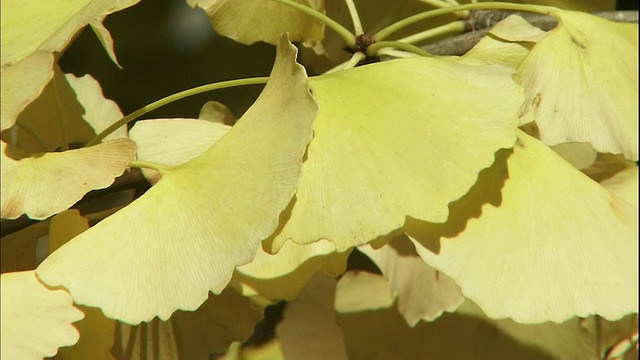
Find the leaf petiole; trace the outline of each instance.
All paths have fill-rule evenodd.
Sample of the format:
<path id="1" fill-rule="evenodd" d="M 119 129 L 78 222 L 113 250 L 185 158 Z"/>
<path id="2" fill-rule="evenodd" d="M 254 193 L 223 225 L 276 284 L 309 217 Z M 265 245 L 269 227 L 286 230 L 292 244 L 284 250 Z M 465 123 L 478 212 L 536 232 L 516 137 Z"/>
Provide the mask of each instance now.
<path id="1" fill-rule="evenodd" d="M 334 20 L 322 13 L 312 8 L 290 0 L 271 0 L 296 9 L 301 11 L 310 16 L 320 21 L 335 31 L 344 39 L 346 43 L 349 48 L 355 48 L 355 35 L 343 26 Z"/>
<path id="2" fill-rule="evenodd" d="M 130 167 L 143 168 L 151 169 L 161 172 L 159 173 L 164 173 L 164 172 L 173 168 L 173 167 L 156 163 L 145 161 L 139 160 L 135 160 L 131 162 L 130 162 L 128 166 Z"/>
<path id="3" fill-rule="evenodd" d="M 91 146 L 96 144 L 117 129 L 131 121 L 149 112 L 174 101 L 194 95 L 209 91 L 245 85 L 264 84 L 268 81 L 269 77 L 257 77 L 253 78 L 239 79 L 209 84 L 182 91 L 163 98 L 145 106 L 131 113 L 117 121 L 88 142 L 85 147 Z"/>
<path id="4" fill-rule="evenodd" d="M 353 0 L 345 0 L 345 2 L 347 6 L 353 22 L 355 34 L 363 34 L 364 32 L 360 18 L 357 9 Z"/>
<path id="5" fill-rule="evenodd" d="M 508 10 L 530 12 L 551 15 L 551 9 L 555 9 L 553 7 L 537 5 L 530 5 L 509 3 L 493 2 L 488 2 L 484 3 L 474 3 L 437 9 L 424 12 L 411 16 L 390 25 L 377 32 L 374 36 L 375 41 L 381 41 L 385 39 L 393 33 L 416 22 L 424 20 L 429 18 L 465 10 Z"/>
<path id="6" fill-rule="evenodd" d="M 350 69 L 354 67 L 361 61 L 366 58 L 365 54 L 361 52 L 355 52 L 350 59 L 344 62 L 325 72 L 324 74 L 329 74 L 334 73 L 338 71 Z"/>
<path id="7" fill-rule="evenodd" d="M 367 54 L 370 56 L 375 56 L 380 49 L 387 48 L 395 48 L 407 51 L 421 56 L 428 57 L 432 57 L 433 55 L 422 49 L 414 45 L 403 42 L 395 41 L 381 41 L 374 43 L 367 48 Z"/>
<path id="8" fill-rule="evenodd" d="M 458 32 L 464 32 L 466 28 L 466 22 L 462 20 L 458 20 L 447 24 L 414 34 L 398 40 L 396 40 L 400 42 L 413 44 L 436 37 L 451 33 Z"/>

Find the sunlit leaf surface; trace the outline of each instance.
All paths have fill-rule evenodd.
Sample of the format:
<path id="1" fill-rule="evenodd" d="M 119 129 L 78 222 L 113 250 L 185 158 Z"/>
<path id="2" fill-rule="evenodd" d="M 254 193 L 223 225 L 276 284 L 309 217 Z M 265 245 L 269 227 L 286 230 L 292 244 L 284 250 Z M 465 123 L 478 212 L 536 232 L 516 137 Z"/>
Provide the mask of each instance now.
<path id="1" fill-rule="evenodd" d="M 413 244 L 405 237 L 398 237 L 388 244 L 376 250 L 367 245 L 357 248 L 372 259 L 388 280 L 391 291 L 397 294 L 399 309 L 409 325 L 414 326 L 422 319 L 429 321 L 436 319 L 445 311 L 452 312 L 465 300 L 460 289 L 453 280 L 444 274 L 437 271 L 424 263 L 415 250 Z"/>
<path id="2" fill-rule="evenodd" d="M 633 206 L 638 210 L 638 189 L 639 185 L 638 174 L 638 166 L 631 164 L 628 168 L 618 173 L 612 177 L 601 182 L 600 184 Z"/>
<path id="3" fill-rule="evenodd" d="M 499 66 L 474 66 L 430 58 L 413 58 L 374 64 L 311 79 L 311 88 L 319 103 L 320 111 L 314 129 L 314 137 L 309 146 L 301 180 L 295 199 L 283 217 L 282 225 L 272 242 L 272 249 L 278 249 L 289 239 L 299 243 L 311 243 L 321 239 L 331 240 L 339 251 L 368 242 L 402 227 L 407 216 L 437 222 L 447 221 L 448 203 L 462 196 L 476 181 L 479 171 L 493 164 L 495 150 L 512 147 L 515 140 L 515 129 L 518 123 L 517 111 L 523 99 L 521 90 L 511 79 L 512 70 Z"/>
<path id="4" fill-rule="evenodd" d="M 164 165 L 174 166 L 182 164 L 202 154 L 230 130 L 230 126 L 206 120 L 190 119 L 157 119 L 138 121 L 129 133 L 130 138 L 138 145 L 138 160 L 148 161 Z M 145 176 L 151 183 L 155 183 L 162 177 L 158 171 L 150 169 L 142 169 Z"/>
<path id="5" fill-rule="evenodd" d="M 557 10 L 552 14 L 559 19 L 559 25 L 540 41 L 523 61 L 518 69 L 527 97 L 523 112 L 532 112 L 540 130 L 541 139 L 547 146 L 567 142 L 589 142 L 598 152 L 621 153 L 629 160 L 638 161 L 638 24 L 617 23 L 584 13 Z"/>
<path id="6" fill-rule="evenodd" d="M 451 216 L 446 224 L 430 224 L 412 220 L 405 228 L 408 234 L 415 238 L 416 249 L 426 262 L 454 279 L 467 297 L 476 302 L 490 318 L 510 318 L 522 323 L 537 323 L 547 321 L 561 322 L 571 317 L 595 314 L 614 320 L 638 310 L 638 268 L 637 210 L 579 172 L 534 138 L 520 132 L 512 153 L 501 151 L 493 167 L 484 172 L 469 194 L 451 205 Z"/>
<path id="7" fill-rule="evenodd" d="M 590 167 L 596 161 L 597 153 L 589 143 L 575 143 L 562 143 L 550 148 L 577 169 L 584 169 Z"/>
<path id="8" fill-rule="evenodd" d="M 292 242 L 287 242 L 277 254 L 272 255 L 260 249 L 251 263 L 237 267 L 231 284 L 242 290 L 243 294 L 248 295 L 259 294 L 274 300 L 291 300 L 298 294 L 316 272 L 322 271 L 328 276 L 338 276 L 345 271 L 350 251 L 342 253 L 337 253 L 333 244 L 325 240 L 306 245 L 302 245 Z"/>
<path id="9" fill-rule="evenodd" d="M 241 43 L 250 44 L 259 41 L 274 43 L 282 33 L 288 32 L 291 41 L 299 41 L 314 42 L 322 39 L 324 35 L 324 24 L 298 10 L 270 0 L 187 0 L 187 3 L 193 7 L 198 6 L 206 11 L 216 31 L 220 34 Z M 324 0 L 293 0 L 299 3 L 323 12 L 324 6 Z"/>
<path id="10" fill-rule="evenodd" d="M 1 23 L 2 43 L 2 64 L 14 63 L 28 56 L 36 50 L 41 50 L 49 52 L 61 52 L 80 29 L 93 21 L 101 21 L 109 14 L 136 4 L 140 0 L 99 0 L 95 1 L 87 0 L 36 0 L 27 2 L 19 1 L 5 1 L 2 5 L 2 19 Z"/>
<path id="11" fill-rule="evenodd" d="M 134 157 L 136 149 L 134 143 L 127 139 L 122 139 L 106 142 L 95 146 L 56 153 L 46 153 L 38 157 L 31 157 L 15 160 L 9 156 L 11 149 L 3 141 L 2 146 L 2 218 L 14 219 L 24 214 L 33 219 L 44 219 L 52 215 L 69 208 L 91 190 L 105 188 L 112 184 L 115 178 L 123 173 L 126 167 Z"/>
<path id="12" fill-rule="evenodd" d="M 511 68 L 516 69 L 521 62 L 528 54 L 533 45 L 545 35 L 545 32 L 530 24 L 520 16 L 512 15 L 503 20 L 497 24 L 489 31 L 489 35 L 482 38 L 473 48 L 463 55 L 463 59 L 476 59 L 489 64 L 497 63 Z"/>
<path id="13" fill-rule="evenodd" d="M 283 37 L 279 43 L 277 60 L 269 82 L 260 97 L 228 134 L 202 155 L 180 166 L 164 171 L 161 181 L 131 204 L 70 241 L 47 258 L 37 269 L 38 276 L 49 285 L 63 285 L 69 290 L 77 303 L 100 307 L 107 316 L 132 324 L 151 320 L 156 316 L 166 320 L 176 309 L 195 310 L 206 300 L 209 290 L 219 294 L 228 283 L 235 267 L 249 262 L 255 255 L 261 241 L 273 233 L 278 223 L 278 216 L 290 201 L 298 184 L 304 151 L 312 135 L 312 125 L 318 108 L 308 89 L 308 82 L 303 68 L 295 62 L 296 49 Z"/>
<path id="14" fill-rule="evenodd" d="M 2 297 L 1 315 L 2 319 L 2 345 L 1 349 L 2 359 L 13 359 L 34 360 L 55 355 L 59 347 L 73 345 L 78 341 L 78 331 L 70 324 L 83 318 L 83 313 L 73 306 L 73 301 L 67 292 L 63 290 L 50 290 L 38 281 L 33 271 L 5 273 L 1 275 Z"/>
<path id="15" fill-rule="evenodd" d="M 97 135 L 122 117 L 124 116 L 115 102 L 104 97 L 100 84 L 92 77 L 89 74 L 79 78 L 71 74 L 65 74 L 66 79 L 74 90 L 78 100 L 84 109 L 83 117 L 87 123 L 91 125 Z M 103 141 L 108 140 L 127 137 L 126 126 L 123 126 L 103 139 Z"/>

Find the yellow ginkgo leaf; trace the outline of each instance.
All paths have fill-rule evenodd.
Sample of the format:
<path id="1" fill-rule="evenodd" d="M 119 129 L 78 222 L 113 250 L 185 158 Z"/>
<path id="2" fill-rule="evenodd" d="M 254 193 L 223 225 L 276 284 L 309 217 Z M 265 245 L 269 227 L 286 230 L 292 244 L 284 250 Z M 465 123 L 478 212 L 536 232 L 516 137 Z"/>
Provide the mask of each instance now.
<path id="1" fill-rule="evenodd" d="M 601 185 L 621 198 L 626 201 L 637 209 L 638 209 L 638 186 L 639 188 L 638 166 L 634 164 L 629 164 L 629 167 L 619 172 L 612 177 L 601 182 Z"/>
<path id="2" fill-rule="evenodd" d="M 31 270 L 35 269 L 38 263 L 37 258 L 37 251 L 39 239 L 47 236 L 49 225 L 45 220 L 31 225 L 15 232 L 5 235 L 4 228 L 1 240 L 0 255 L 1 272 L 22 271 Z"/>
<path id="3" fill-rule="evenodd" d="M 308 89 L 308 82 L 304 69 L 295 63 L 296 49 L 284 36 L 280 41 L 275 65 L 268 84 L 256 102 L 227 134 L 202 155 L 180 166 L 165 169 L 161 180 L 137 200 L 67 243 L 47 258 L 37 269 L 38 277 L 51 286 L 62 285 L 68 289 L 77 303 L 101 308 L 107 316 L 132 324 L 151 320 L 156 316 L 166 320 L 176 309 L 195 310 L 206 300 L 208 292 L 220 293 L 228 283 L 235 267 L 250 262 L 255 255 L 261 241 L 271 235 L 277 226 L 279 215 L 290 201 L 298 185 L 305 149 L 312 136 L 312 127 L 318 108 Z"/>
<path id="4" fill-rule="evenodd" d="M 559 25 L 540 41 L 518 67 L 522 84 L 525 88 L 527 100 L 522 110 L 523 114 L 531 112 L 538 125 L 542 142 L 548 145 L 555 145 L 566 142 L 589 142 L 598 152 L 621 153 L 629 160 L 638 161 L 638 25 L 612 22 L 586 13 L 556 10 L 551 14 L 559 19 Z"/>
<path id="5" fill-rule="evenodd" d="M 258 294 L 273 300 L 289 300 L 294 299 L 315 273 L 321 271 L 328 276 L 338 276 L 346 270 L 347 259 L 351 251 L 336 253 L 334 244 L 325 240 L 306 245 L 301 245 L 294 242 L 287 242 L 277 254 L 272 255 L 260 249 L 251 263 L 237 267 L 231 284 L 240 290 L 245 296 Z"/>
<path id="6" fill-rule="evenodd" d="M 336 280 L 317 274 L 311 280 L 296 299 L 289 303 L 283 314 L 283 318 L 276 328 L 276 333 L 281 345 L 281 349 L 285 359 L 305 359 L 320 360 L 325 359 L 344 360 L 348 359 L 346 353 L 341 329 L 335 321 L 334 302 L 336 287 Z"/>
<path id="7" fill-rule="evenodd" d="M 209 101 L 201 108 L 200 113 L 198 119 L 205 120 L 217 123 L 231 126 L 236 123 L 237 119 L 229 109 L 223 104 L 219 102 L 215 101 Z"/>
<path id="8" fill-rule="evenodd" d="M 303 41 L 311 45 L 315 42 L 321 40 L 324 34 L 324 24 L 316 19 L 296 9 L 271 0 L 186 0 L 191 7 L 199 6 L 206 11 L 216 32 L 244 44 L 251 44 L 258 41 L 263 41 L 274 44 L 282 33 L 288 32 L 291 41 Z M 292 0 L 296 2 L 305 5 L 322 12 L 324 8 L 324 0 Z"/>
<path id="9" fill-rule="evenodd" d="M 638 211 L 581 173 L 536 139 L 521 132 L 511 154 L 507 151 L 500 151 L 493 167 L 484 172 L 468 195 L 451 205 L 450 219 L 444 225 L 412 221 L 404 228 L 414 240 L 418 252 L 425 262 L 454 279 L 467 297 L 479 305 L 488 316 L 495 319 L 510 318 L 521 323 L 560 322 L 574 316 L 584 317 L 594 314 L 613 320 L 638 310 Z"/>
<path id="10" fill-rule="evenodd" d="M 17 63 L 9 65 L 3 65 L 1 69 L 2 82 L 0 83 L 1 89 L 1 94 L 0 98 L 1 104 L 1 130 L 9 129 L 15 122 L 19 113 L 32 101 L 41 93 L 47 83 L 53 76 L 53 64 L 54 58 L 51 53 L 39 51 Z"/>
<path id="11" fill-rule="evenodd" d="M 616 4 L 616 0 L 505 0 L 502 2 L 509 2 L 540 5 L 547 5 L 569 10 L 576 10 L 588 12 L 603 11 L 611 11 L 615 10 Z"/>
<path id="12" fill-rule="evenodd" d="M 206 120 L 190 119 L 157 119 L 138 121 L 129 133 L 130 138 L 136 142 L 138 150 L 138 160 L 154 162 L 164 165 L 174 166 L 182 164 L 201 155 L 228 132 L 230 127 L 226 125 Z M 143 169 L 143 174 L 153 185 L 162 177 L 158 171 L 152 169 Z"/>
<path id="13" fill-rule="evenodd" d="M 126 0 L 122 1 L 108 0 L 36 0 L 27 2 L 19 1 L 5 1 L 2 5 L 1 31 L 2 35 L 2 65 L 14 63 L 28 56 L 38 50 L 50 52 L 61 52 L 79 30 L 91 22 L 100 22 L 109 14 L 136 4 L 140 0 Z"/>
<path id="14" fill-rule="evenodd" d="M 12 150 L 6 143 L 2 142 L 2 182 L 1 187 L 2 191 L 1 208 L 2 218 L 14 219 L 24 214 L 33 219 L 43 219 L 69 208 L 91 190 L 106 188 L 112 184 L 115 178 L 121 175 L 125 170 L 127 165 L 134 159 L 136 148 L 134 143 L 126 138 L 107 142 L 90 147 L 66 151 L 59 153 L 46 153 L 38 157 L 31 157 L 14 160 L 6 153 Z"/>
<path id="15" fill-rule="evenodd" d="M 111 352 L 117 359 L 146 360 L 150 358 L 169 359 L 209 359 L 211 354 L 225 351 L 233 341 L 246 341 L 252 334 L 257 323 L 263 319 L 264 306 L 253 299 L 241 296 L 234 289 L 226 289 L 219 295 L 209 294 L 209 297 L 200 308 L 192 312 L 177 311 L 168 321 L 160 321 L 156 318 L 149 323 L 145 323 L 135 326 L 120 323 L 116 323 L 116 331 L 111 335 L 115 341 Z"/>
<path id="16" fill-rule="evenodd" d="M 460 289 L 453 280 L 424 263 L 417 253 L 413 245 L 405 236 L 396 238 L 386 245 L 376 250 L 366 244 L 357 249 L 370 257 L 388 280 L 390 289 L 397 294 L 399 310 L 410 326 L 414 326 L 421 320 L 431 321 L 437 318 L 445 311 L 452 312 L 465 300 Z"/>
<path id="17" fill-rule="evenodd" d="M 73 144 L 80 145 L 85 143 L 95 136 L 95 130 L 83 119 L 84 109 L 78 101 L 78 97 L 59 67 L 55 64 L 53 79 L 46 85 L 41 94 L 24 109 L 18 116 L 16 126 L 3 134 L 2 140 L 31 154 L 56 151 L 69 149 Z"/>
<path id="18" fill-rule="evenodd" d="M 55 355 L 59 347 L 74 345 L 78 340 L 79 336 L 77 330 L 70 324 L 83 318 L 83 313 L 73 306 L 73 301 L 67 292 L 63 290 L 51 290 L 39 282 L 33 271 L 5 273 L 1 275 L 2 298 L 1 315 L 2 340 L 1 355 L 2 359 L 8 359 L 34 360 Z"/>
<path id="19" fill-rule="evenodd" d="M 596 338 L 580 327 L 580 319 L 574 319 L 562 324 L 547 323 L 538 325 L 518 324 L 510 320 L 495 320 L 489 319 L 481 313 L 465 311 L 468 307 L 468 300 L 454 313 L 446 313 L 432 322 L 420 322 L 411 328 L 398 312 L 394 303 L 386 300 L 374 302 L 370 301 L 371 294 L 388 293 L 386 282 L 380 275 L 353 276 L 349 272 L 339 280 L 335 295 L 337 322 L 341 328 L 349 358 L 368 359 L 477 359 L 481 360 L 512 359 L 538 360 L 543 359 L 581 359 L 596 360 L 601 358 L 597 356 L 595 350 Z M 349 309 L 338 305 L 342 303 L 350 303 Z M 322 311 L 312 308 L 307 311 Z M 324 313 L 326 318 L 332 315 Z M 360 306 L 366 302 L 368 306 Z"/>
<path id="20" fill-rule="evenodd" d="M 407 216 L 435 222 L 445 222 L 448 215 L 447 204 L 465 194 L 475 182 L 480 171 L 493 163 L 495 150 L 513 146 L 518 119 L 517 113 L 523 99 L 521 88 L 511 80 L 512 70 L 498 65 L 468 65 L 432 58 L 412 58 L 378 63 L 311 79 L 311 88 L 319 103 L 320 111 L 314 129 L 314 137 L 309 146 L 301 180 L 295 199 L 283 216 L 282 226 L 267 250 L 276 252 L 288 239 L 305 245 L 324 238 L 334 243 L 338 252 L 368 242 L 402 227 Z"/>
<path id="21" fill-rule="evenodd" d="M 516 69 L 520 63 L 528 54 L 533 45 L 543 37 L 546 33 L 538 28 L 530 24 L 520 16 L 515 15 L 511 15 L 497 24 L 490 30 L 489 34 L 481 39 L 473 48 L 463 55 L 463 59 L 476 59 L 489 64 L 497 63 L 511 68 Z"/>
<path id="22" fill-rule="evenodd" d="M 65 74 L 66 79 L 76 94 L 77 99 L 84 109 L 83 119 L 94 129 L 96 134 L 101 132 L 123 117 L 123 115 L 118 106 L 113 100 L 106 99 L 103 94 L 100 84 L 89 74 L 79 78 L 71 74 Z M 122 126 L 104 138 L 103 141 L 120 138 L 127 138 L 127 133 L 126 126 Z"/>
<path id="23" fill-rule="evenodd" d="M 597 153 L 589 143 L 579 143 L 571 142 L 569 143 L 562 143 L 551 147 L 551 149 L 576 168 L 581 170 L 590 167 L 596 161 Z"/>

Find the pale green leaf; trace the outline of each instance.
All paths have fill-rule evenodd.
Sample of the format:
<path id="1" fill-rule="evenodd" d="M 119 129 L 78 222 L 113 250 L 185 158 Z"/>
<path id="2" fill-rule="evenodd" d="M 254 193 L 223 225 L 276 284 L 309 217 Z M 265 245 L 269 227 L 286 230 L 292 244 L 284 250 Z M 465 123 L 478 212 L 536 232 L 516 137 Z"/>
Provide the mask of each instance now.
<path id="1" fill-rule="evenodd" d="M 37 269 L 38 275 L 48 285 L 62 285 L 68 289 L 78 304 L 100 307 L 106 315 L 134 325 L 157 317 L 167 319 L 176 309 L 195 310 L 206 300 L 209 291 L 219 294 L 229 282 L 234 268 L 252 260 L 261 241 L 273 233 L 277 226 L 279 214 L 291 200 L 299 181 L 303 154 L 312 134 L 312 126 L 318 106 L 310 95 L 305 70 L 295 62 L 296 49 L 283 37 L 280 41 L 275 66 L 268 84 L 256 102 L 224 137 L 202 155 L 182 165 L 163 171 L 162 179 L 137 200 L 72 240 L 48 257 Z"/>
<path id="2" fill-rule="evenodd" d="M 285 32 L 289 34 L 291 41 L 304 41 L 311 44 L 322 39 L 324 35 L 324 24 L 316 19 L 309 16 L 298 10 L 270 0 L 186 0 L 191 7 L 199 6 L 205 10 L 211 21 L 216 32 L 244 44 L 251 44 L 258 41 L 263 41 L 275 44 L 279 36 Z M 324 0 L 292 0 L 298 3 L 307 5 L 323 13 Z"/>
<path id="3" fill-rule="evenodd" d="M 638 161 L 638 25 L 612 22 L 586 13 L 554 10 L 552 14 L 559 19 L 559 25 L 539 42 L 519 66 L 518 71 L 521 77 L 521 84 L 525 87 L 527 100 L 522 110 L 524 114 L 531 112 L 539 128 L 541 140 L 548 145 L 555 145 L 566 142 L 589 142 L 598 152 L 621 153 L 629 160 Z"/>
<path id="4" fill-rule="evenodd" d="M 314 128 L 314 137 L 309 146 L 301 180 L 295 199 L 283 216 L 281 228 L 272 241 L 270 252 L 277 251 L 288 239 L 304 245 L 324 238 L 334 243 L 338 252 L 368 242 L 402 227 L 407 216 L 437 222 L 447 221 L 448 213 L 447 204 L 465 194 L 476 181 L 479 171 L 493 164 L 495 151 L 513 146 L 518 119 L 517 112 L 523 98 L 521 88 L 511 80 L 512 70 L 496 65 L 466 65 L 433 58 L 413 58 L 378 63 L 311 79 L 311 88 L 319 103 L 320 112 Z"/>
<path id="5" fill-rule="evenodd" d="M 638 310 L 638 268 L 637 210 L 578 171 L 537 140 L 521 132 L 512 153 L 501 150 L 493 167 L 483 173 L 474 187 L 465 197 L 451 204 L 451 215 L 446 224 L 435 224 L 412 221 L 405 228 L 415 241 L 417 251 L 427 263 L 454 279 L 467 297 L 479 305 L 488 316 L 495 319 L 510 318 L 522 323 L 561 322 L 574 316 L 585 317 L 595 313 L 611 321 Z"/>
<path id="6" fill-rule="evenodd" d="M 78 341 L 79 336 L 78 331 L 70 324 L 83 318 L 83 313 L 73 306 L 73 301 L 67 292 L 63 290 L 51 290 L 38 281 L 33 271 L 5 273 L 0 277 L 2 290 L 2 304 L 1 308 L 2 326 L 2 340 L 1 355 L 2 359 L 36 360 L 55 355 L 59 347 L 73 345 Z"/>
<path id="7" fill-rule="evenodd" d="M 69 208 L 91 190 L 106 188 L 112 184 L 115 178 L 123 174 L 127 166 L 134 158 L 136 149 L 134 143 L 127 139 L 120 139 L 106 142 L 95 146 L 62 152 L 48 153 L 39 156 L 23 158 L 17 161 L 10 156 L 11 148 L 2 142 L 2 195 L 1 204 L 2 218 L 14 219 L 24 214 L 33 219 L 43 219 Z"/>
<path id="8" fill-rule="evenodd" d="M 399 310 L 410 326 L 414 326 L 421 320 L 433 321 L 446 311 L 451 313 L 465 300 L 460 289 L 453 280 L 444 274 L 437 271 L 424 263 L 417 253 L 412 243 L 405 237 L 398 237 L 388 244 L 376 250 L 367 245 L 357 248 L 372 259 L 388 280 L 390 289 L 397 294 Z"/>

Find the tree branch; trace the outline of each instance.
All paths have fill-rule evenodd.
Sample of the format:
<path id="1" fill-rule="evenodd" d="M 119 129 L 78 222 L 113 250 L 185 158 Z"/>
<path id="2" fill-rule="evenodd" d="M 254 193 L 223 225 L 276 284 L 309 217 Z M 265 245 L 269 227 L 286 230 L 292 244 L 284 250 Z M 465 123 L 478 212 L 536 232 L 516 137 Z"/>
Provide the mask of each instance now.
<path id="1" fill-rule="evenodd" d="M 520 13 L 497 11 L 476 11 L 470 16 L 467 27 L 470 32 L 435 43 L 424 46 L 423 49 L 432 54 L 437 55 L 462 55 L 468 51 L 488 33 L 493 26 L 511 14 L 517 14 L 521 16 L 531 24 L 545 31 L 551 30 L 557 26 L 557 20 L 550 16 L 528 13 Z M 638 11 L 615 11 L 611 12 L 605 12 L 595 13 L 595 15 L 614 21 L 629 23 L 638 23 Z"/>

